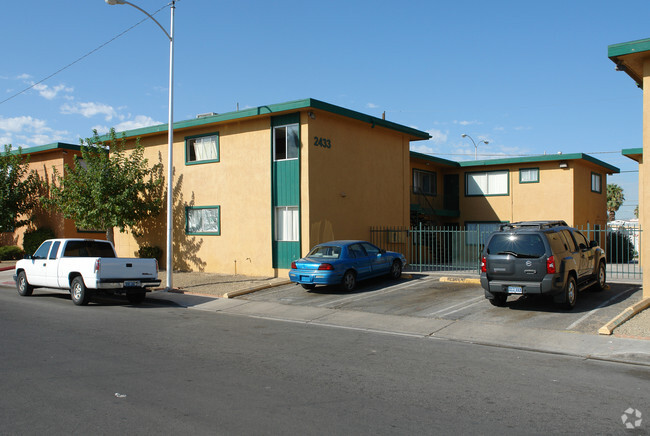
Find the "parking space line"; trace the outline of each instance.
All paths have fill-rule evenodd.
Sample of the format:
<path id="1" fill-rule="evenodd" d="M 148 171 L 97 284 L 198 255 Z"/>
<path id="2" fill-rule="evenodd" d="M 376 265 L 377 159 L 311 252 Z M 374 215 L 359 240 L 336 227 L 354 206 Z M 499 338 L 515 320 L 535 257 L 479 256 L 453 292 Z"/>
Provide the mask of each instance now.
<path id="1" fill-rule="evenodd" d="M 444 313 L 442 316 L 450 314 L 462 310 L 467 307 L 477 304 L 486 297 L 481 296 L 480 297 L 476 297 L 445 308 L 428 314 L 425 316 L 430 316 L 439 314 L 443 312 L 447 312 L 448 310 L 457 308 L 459 306 L 466 306 L 456 310 L 454 310 L 448 313 Z"/>
<path id="2" fill-rule="evenodd" d="M 341 302 L 348 302 L 357 301 L 375 296 L 381 295 L 395 291 L 395 290 L 404 289 L 423 283 L 430 281 L 437 280 L 437 278 L 429 278 L 422 280 L 416 280 L 410 283 L 406 284 L 397 284 L 384 289 L 380 291 L 370 292 L 359 295 L 357 294 L 350 296 L 340 298 L 336 300 L 330 301 L 325 302 L 317 305 L 317 307 L 326 307 L 331 305 L 335 305 Z"/>
<path id="3" fill-rule="evenodd" d="M 635 290 L 638 288 L 630 288 L 622 292 L 613 296 L 609 299 L 602 303 L 594 309 L 590 311 L 574 322 L 567 327 L 566 330 L 570 330 L 574 328 L 581 323 L 586 319 L 603 307 L 607 305 L 614 300 L 627 293 Z"/>

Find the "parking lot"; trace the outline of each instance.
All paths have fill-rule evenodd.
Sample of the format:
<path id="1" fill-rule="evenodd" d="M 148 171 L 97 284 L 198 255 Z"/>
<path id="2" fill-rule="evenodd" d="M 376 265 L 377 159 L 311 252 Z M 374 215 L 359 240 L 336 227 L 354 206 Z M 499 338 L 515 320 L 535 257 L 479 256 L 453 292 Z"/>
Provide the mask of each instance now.
<path id="1" fill-rule="evenodd" d="M 535 296 L 509 297 L 507 307 L 502 308 L 494 307 L 485 299 L 483 289 L 477 284 L 440 281 L 440 275 L 418 274 L 414 272 L 397 281 L 380 278 L 358 283 L 357 288 L 351 292 L 345 292 L 334 287 L 321 287 L 308 291 L 295 284 L 286 285 L 252 293 L 237 298 L 253 301 L 266 301 L 291 305 L 317 307 L 395 315 L 453 320 L 463 320 L 504 325 L 511 325 L 513 329 L 524 327 L 597 334 L 597 330 L 626 308 L 641 300 L 641 289 L 639 284 L 611 283 L 608 290 L 600 292 L 589 289 L 580 292 L 576 307 L 571 311 L 562 310 L 554 304 L 550 298 Z"/>

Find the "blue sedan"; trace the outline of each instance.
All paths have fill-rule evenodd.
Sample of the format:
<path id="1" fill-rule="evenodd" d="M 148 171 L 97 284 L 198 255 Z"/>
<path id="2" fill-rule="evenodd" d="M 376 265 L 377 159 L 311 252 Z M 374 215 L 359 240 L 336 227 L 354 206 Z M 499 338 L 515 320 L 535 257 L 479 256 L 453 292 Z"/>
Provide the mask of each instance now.
<path id="1" fill-rule="evenodd" d="M 395 279 L 400 279 L 403 267 L 408 263 L 402 254 L 383 250 L 368 242 L 355 240 L 343 240 L 341 241 L 333 241 L 317 245 L 304 257 L 292 263 L 289 277 L 292 282 L 299 283 L 306 289 L 312 289 L 317 285 L 342 285 L 343 289 L 347 291 L 353 290 L 357 281 L 382 275 L 388 275 Z"/>

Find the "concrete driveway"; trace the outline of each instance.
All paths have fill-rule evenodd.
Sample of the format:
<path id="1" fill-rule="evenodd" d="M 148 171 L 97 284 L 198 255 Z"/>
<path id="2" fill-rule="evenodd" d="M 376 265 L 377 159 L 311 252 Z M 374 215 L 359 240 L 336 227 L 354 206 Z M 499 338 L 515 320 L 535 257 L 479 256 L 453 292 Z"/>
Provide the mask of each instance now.
<path id="1" fill-rule="evenodd" d="M 294 305 L 365 312 L 388 315 L 398 315 L 436 319 L 459 320 L 510 326 L 514 332 L 519 327 L 597 334 L 598 329 L 630 305 L 640 301 L 642 292 L 639 284 L 612 283 L 609 290 L 601 292 L 586 290 L 580 293 L 576 307 L 571 311 L 562 310 L 554 304 L 550 298 L 529 296 L 510 297 L 505 308 L 494 307 L 484 297 L 483 289 L 478 284 L 440 281 L 440 275 L 412 274 L 409 278 L 393 281 L 381 278 L 360 282 L 354 292 L 345 292 L 333 287 L 321 287 L 308 291 L 294 284 L 281 286 L 245 295 L 237 298 L 252 301 L 262 301 Z"/>

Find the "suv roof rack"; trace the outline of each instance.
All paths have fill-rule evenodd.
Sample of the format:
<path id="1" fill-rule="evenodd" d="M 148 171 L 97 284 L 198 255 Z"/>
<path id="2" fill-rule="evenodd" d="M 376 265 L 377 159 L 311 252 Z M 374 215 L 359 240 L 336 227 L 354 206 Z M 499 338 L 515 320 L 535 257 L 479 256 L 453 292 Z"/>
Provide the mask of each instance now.
<path id="1" fill-rule="evenodd" d="M 541 229 L 545 229 L 560 226 L 567 226 L 567 223 L 563 220 L 557 220 L 553 221 L 524 221 L 512 223 L 506 223 L 500 225 L 500 230 L 517 229 L 524 228 Z"/>

